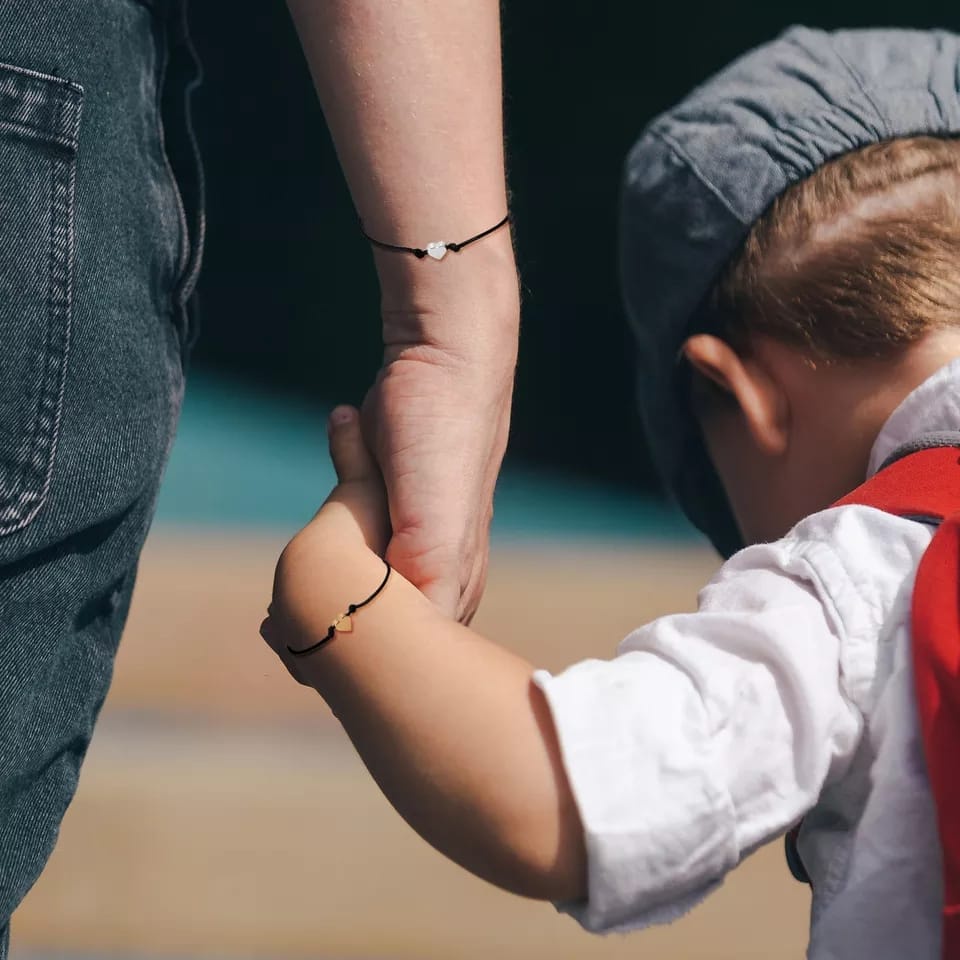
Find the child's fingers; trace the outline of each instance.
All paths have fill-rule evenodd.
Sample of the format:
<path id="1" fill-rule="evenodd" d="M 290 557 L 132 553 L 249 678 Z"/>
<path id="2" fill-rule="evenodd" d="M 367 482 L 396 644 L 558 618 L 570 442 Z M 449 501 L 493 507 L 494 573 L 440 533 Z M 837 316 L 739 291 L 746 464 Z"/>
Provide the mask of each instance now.
<path id="1" fill-rule="evenodd" d="M 359 413 L 355 408 L 347 406 L 339 406 L 331 413 L 328 424 L 330 452 L 340 483 L 367 479 L 377 474 L 377 467 L 365 444 L 361 433 Z"/>

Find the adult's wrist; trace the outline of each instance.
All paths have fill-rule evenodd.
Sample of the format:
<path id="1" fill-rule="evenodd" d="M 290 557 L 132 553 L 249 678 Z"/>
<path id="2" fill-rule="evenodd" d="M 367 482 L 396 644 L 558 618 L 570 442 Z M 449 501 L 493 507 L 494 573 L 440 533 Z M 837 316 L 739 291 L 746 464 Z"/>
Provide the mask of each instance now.
<path id="1" fill-rule="evenodd" d="M 505 234 L 501 237 L 488 237 L 459 253 L 450 253 L 441 261 L 377 250 L 375 257 L 381 284 L 381 303 L 386 360 L 393 359 L 412 348 L 424 348 L 449 354 L 451 361 L 462 360 L 472 363 L 502 364 L 511 367 L 515 364 L 520 312 L 519 280 L 510 237 Z"/>
<path id="2" fill-rule="evenodd" d="M 464 297 L 468 292 L 516 293 L 518 286 L 516 261 L 509 226 L 456 252 L 449 251 L 441 261 L 428 257 L 420 259 L 410 253 L 372 248 L 385 307 L 405 307 L 429 298 L 448 301 Z"/>

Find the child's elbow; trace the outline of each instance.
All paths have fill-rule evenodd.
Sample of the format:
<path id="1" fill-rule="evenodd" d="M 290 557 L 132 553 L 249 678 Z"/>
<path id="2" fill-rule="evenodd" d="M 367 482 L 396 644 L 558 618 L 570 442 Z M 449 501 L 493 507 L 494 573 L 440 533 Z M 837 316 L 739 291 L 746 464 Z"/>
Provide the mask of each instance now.
<path id="1" fill-rule="evenodd" d="M 545 699 L 537 688 L 531 684 L 531 701 L 541 735 L 547 761 L 544 771 L 526 781 L 525 788 L 510 791 L 507 800 L 500 805 L 499 836 L 505 841 L 500 848 L 515 854 L 516 867 L 510 884 L 503 884 L 515 893 L 532 898 L 557 902 L 575 902 L 587 898 L 587 859 L 585 833 L 577 805 L 562 763 L 559 746 Z"/>
<path id="2" fill-rule="evenodd" d="M 573 902 L 587 899 L 586 869 L 571 863 L 558 862 L 553 864 L 529 866 L 518 874 L 512 893 L 533 899 L 555 902 Z"/>
<path id="3" fill-rule="evenodd" d="M 515 894 L 533 899 L 557 902 L 571 902 L 585 899 L 587 895 L 587 859 L 582 829 L 578 820 L 563 826 L 559 833 L 535 828 L 516 833 L 506 844 L 506 863 L 496 883 Z"/>

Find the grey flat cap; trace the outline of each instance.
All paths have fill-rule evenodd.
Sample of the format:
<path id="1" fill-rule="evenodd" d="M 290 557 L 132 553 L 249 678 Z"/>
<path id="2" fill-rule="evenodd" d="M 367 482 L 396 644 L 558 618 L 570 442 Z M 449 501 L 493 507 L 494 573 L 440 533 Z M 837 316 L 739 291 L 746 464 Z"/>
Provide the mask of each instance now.
<path id="1" fill-rule="evenodd" d="M 638 396 L 645 429 L 660 476 L 687 514 L 725 556 L 742 545 L 731 513 L 685 400 L 679 351 L 685 338 L 695 331 L 698 308 L 756 220 L 782 192 L 834 157 L 879 141 L 907 136 L 960 134 L 960 36 L 941 31 L 879 30 L 821 31 L 795 26 L 774 41 L 743 56 L 650 123 L 626 159 L 621 212 L 621 272 L 624 298 L 638 348 Z"/>

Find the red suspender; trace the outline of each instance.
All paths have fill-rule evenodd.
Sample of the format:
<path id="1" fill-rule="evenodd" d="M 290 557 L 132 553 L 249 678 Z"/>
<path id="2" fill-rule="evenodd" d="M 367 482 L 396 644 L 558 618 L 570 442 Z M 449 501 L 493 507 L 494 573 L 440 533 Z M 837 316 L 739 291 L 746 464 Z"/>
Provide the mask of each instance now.
<path id="1" fill-rule="evenodd" d="M 919 450 L 909 454 L 885 467 L 848 495 L 836 502 L 835 506 L 858 504 L 870 506 L 901 516 L 912 517 L 926 517 L 939 521 L 960 509 L 960 448 L 943 446 Z"/>
<path id="2" fill-rule="evenodd" d="M 960 449 L 941 447 L 911 453 L 881 471 L 836 505 L 863 504 L 904 516 L 942 521 L 918 567 L 912 601 L 912 649 L 916 699 L 930 784 L 936 807 L 940 842 L 943 854 L 944 891 L 942 960 L 960 960 Z"/>
<path id="3" fill-rule="evenodd" d="M 930 782 L 936 803 L 944 873 L 944 895 L 943 960 L 960 960 L 960 512 L 955 511 L 945 519 L 921 561 L 913 594 L 912 637 L 915 687 Z"/>

